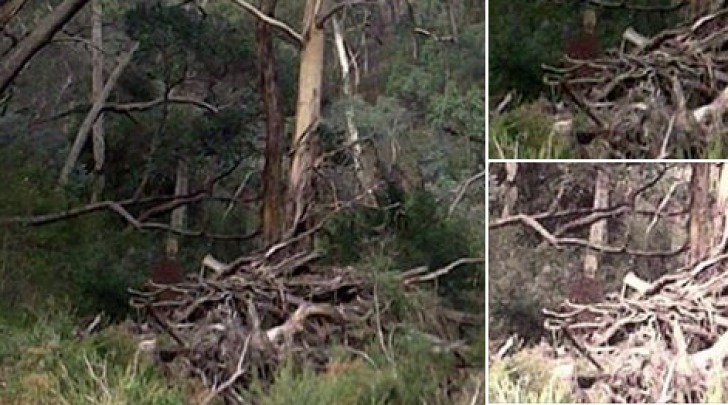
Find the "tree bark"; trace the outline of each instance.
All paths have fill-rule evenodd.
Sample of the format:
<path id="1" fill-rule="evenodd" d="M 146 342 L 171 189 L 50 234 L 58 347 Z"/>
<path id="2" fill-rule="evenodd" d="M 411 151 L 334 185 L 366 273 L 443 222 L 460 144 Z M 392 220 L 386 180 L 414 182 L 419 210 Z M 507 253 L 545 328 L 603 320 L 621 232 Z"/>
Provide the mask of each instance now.
<path id="1" fill-rule="evenodd" d="M 92 75 L 92 104 L 103 95 L 103 51 L 102 20 L 103 12 L 101 0 L 93 0 L 92 3 Z M 105 180 L 103 169 L 105 158 L 105 142 L 103 120 L 103 113 L 101 110 L 92 128 L 92 133 L 94 161 L 94 181 L 91 202 L 101 201 L 103 192 Z"/>
<path id="2" fill-rule="evenodd" d="M 175 190 L 175 197 L 185 195 L 189 193 L 189 175 L 188 164 L 182 156 L 177 159 L 177 164 Z M 173 228 L 182 229 L 185 227 L 187 216 L 186 217 L 187 209 L 185 203 L 172 211 L 170 224 Z M 167 237 L 166 246 L 166 253 L 168 258 L 176 258 L 179 248 L 178 236 L 173 234 Z"/>
<path id="3" fill-rule="evenodd" d="M 22 8 L 22 7 L 28 3 L 28 0 L 11 0 L 5 1 L 0 5 L 0 29 L 3 29 L 17 14 Z"/>
<path id="4" fill-rule="evenodd" d="M 515 208 L 518 198 L 518 188 L 516 184 L 516 177 L 518 173 L 518 162 L 509 161 L 505 163 L 506 173 L 505 183 L 506 187 L 504 202 L 502 209 L 501 216 L 503 218 L 509 217 L 515 213 Z"/>
<path id="5" fill-rule="evenodd" d="M 716 201 L 716 214 L 714 217 L 714 224 L 716 231 L 716 235 L 715 239 L 721 238 L 715 248 L 714 254 L 716 255 L 726 253 L 728 246 L 728 169 L 728 165 L 722 162 L 717 169 L 718 182 L 717 180 Z"/>
<path id="6" fill-rule="evenodd" d="M 275 69 L 275 61 L 270 26 L 266 21 L 256 20 L 256 37 L 259 68 L 260 89 L 262 96 L 263 106 L 266 116 L 266 134 L 265 157 L 263 172 L 263 203 L 261 207 L 261 213 L 262 233 L 264 244 L 269 245 L 277 241 L 282 230 L 281 219 L 281 172 L 283 125 L 283 119 L 278 100 L 278 93 Z M 259 6 L 261 12 L 273 18 L 277 0 L 261 0 Z"/>
<path id="7" fill-rule="evenodd" d="M 362 146 L 360 142 L 359 135 L 354 119 L 354 109 L 350 104 L 346 109 L 345 114 L 347 126 L 348 142 L 352 145 L 354 168 L 357 177 L 362 188 L 366 194 L 364 202 L 372 206 L 376 206 L 377 202 L 374 193 L 376 185 L 376 175 L 373 163 L 365 159 Z M 342 77 L 342 90 L 345 97 L 351 98 L 354 92 L 352 83 L 351 68 L 352 64 L 347 55 L 346 45 L 344 41 L 343 30 L 337 16 L 333 16 L 332 21 L 334 27 L 335 45 L 339 61 Z"/>
<path id="8" fill-rule="evenodd" d="M 320 0 L 307 0 L 303 23 L 302 36 L 304 40 L 301 53 L 299 73 L 296 118 L 292 141 L 293 155 L 290 171 L 287 198 L 287 223 L 292 230 L 294 236 L 305 232 L 313 220 L 311 210 L 313 195 L 313 164 L 316 153 L 317 131 L 319 123 L 323 66 L 324 62 L 324 31 L 316 27 L 315 18 L 320 6 Z M 301 240 L 297 247 L 304 249 L 312 247 L 312 238 L 308 237 Z"/>
<path id="9" fill-rule="evenodd" d="M 605 209 L 609 207 L 609 177 L 607 172 L 598 168 L 596 181 L 595 185 L 594 200 L 593 208 L 596 210 L 601 209 Z M 594 245 L 605 245 L 607 232 L 607 220 L 603 219 L 591 225 L 589 241 Z M 584 275 L 586 278 L 595 279 L 599 262 L 598 257 L 598 253 L 594 251 L 588 250 L 585 254 L 584 267 Z"/>
<path id="10" fill-rule="evenodd" d="M 690 185 L 691 202 L 689 224 L 689 242 L 690 250 L 688 254 L 688 264 L 693 263 L 704 258 L 709 251 L 712 238 L 712 222 L 711 211 L 709 203 L 710 164 L 705 163 L 692 163 L 692 173 Z"/>
<path id="11" fill-rule="evenodd" d="M 89 0 L 65 0 L 59 5 L 35 27 L 27 37 L 26 37 L 7 55 L 0 62 L 0 94 L 4 93 L 12 82 L 29 61 L 44 45 L 48 43 L 55 33 L 63 27 Z"/>

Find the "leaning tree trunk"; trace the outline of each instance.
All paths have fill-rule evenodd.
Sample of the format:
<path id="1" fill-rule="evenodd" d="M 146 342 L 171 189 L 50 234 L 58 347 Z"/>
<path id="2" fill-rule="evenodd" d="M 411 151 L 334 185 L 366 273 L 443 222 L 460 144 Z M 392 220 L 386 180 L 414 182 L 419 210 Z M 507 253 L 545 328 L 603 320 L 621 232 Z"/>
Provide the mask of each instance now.
<path id="1" fill-rule="evenodd" d="M 59 176 L 58 183 L 60 186 L 64 186 L 68 183 L 69 177 L 76 163 L 87 140 L 90 131 L 93 124 L 96 120 L 122 72 L 131 61 L 132 58 L 139 46 L 139 42 L 135 42 L 129 52 L 122 57 L 114 71 L 110 75 L 99 96 L 95 99 L 91 109 L 82 123 L 66 160 Z"/>
<path id="2" fill-rule="evenodd" d="M 259 66 L 260 88 L 264 110 L 266 114 L 266 134 L 265 159 L 263 173 L 263 203 L 261 209 L 261 217 L 263 241 L 267 245 L 271 244 L 277 240 L 282 229 L 281 220 L 281 170 L 283 127 L 283 119 L 278 100 L 278 94 L 275 70 L 275 63 L 270 26 L 266 21 L 256 20 L 256 37 Z M 261 0 L 259 6 L 262 13 L 273 17 L 277 0 Z"/>
<path id="3" fill-rule="evenodd" d="M 31 58 L 46 44 L 50 41 L 54 34 L 62 28 L 89 0 L 65 0 L 60 4 L 47 16 L 23 39 L 0 61 L 0 94 L 4 93 L 15 78 Z"/>
<path id="4" fill-rule="evenodd" d="M 295 125 L 292 141 L 293 155 L 290 171 L 287 198 L 287 223 L 294 236 L 304 233 L 311 225 L 313 219 L 311 210 L 313 197 L 313 164 L 316 152 L 317 132 L 320 115 L 320 106 L 324 57 L 324 31 L 316 26 L 316 17 L 320 4 L 320 0 L 307 0 L 304 16 L 302 34 L 303 40 L 299 72 L 297 105 Z M 311 236 L 300 239 L 299 248 L 310 248 L 312 244 Z"/>

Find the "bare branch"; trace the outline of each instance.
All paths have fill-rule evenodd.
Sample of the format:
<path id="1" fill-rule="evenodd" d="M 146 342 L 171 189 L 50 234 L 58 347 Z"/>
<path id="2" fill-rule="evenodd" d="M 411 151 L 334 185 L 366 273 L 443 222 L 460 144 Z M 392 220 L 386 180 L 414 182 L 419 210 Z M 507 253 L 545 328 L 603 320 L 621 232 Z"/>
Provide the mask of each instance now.
<path id="1" fill-rule="evenodd" d="M 439 269 L 427 274 L 414 276 L 410 274 L 407 278 L 406 276 L 403 281 L 404 285 L 409 285 L 417 282 L 421 282 L 433 280 L 439 277 L 447 274 L 454 269 L 462 265 L 466 264 L 481 263 L 485 264 L 485 258 L 461 258 Z"/>
<path id="2" fill-rule="evenodd" d="M 214 199 L 208 195 L 211 186 L 227 176 L 237 167 L 242 159 L 210 180 L 199 190 L 185 195 L 173 196 L 160 196 L 141 199 L 136 197 L 118 201 L 105 201 L 93 203 L 63 211 L 47 214 L 31 216 L 16 216 L 0 218 L 0 225 L 20 224 L 30 226 L 39 226 L 79 217 L 98 211 L 107 210 L 114 212 L 123 218 L 138 230 L 164 230 L 181 236 L 194 237 L 207 237 L 220 240 L 248 240 L 258 236 L 258 231 L 243 235 L 232 235 L 211 233 L 204 230 L 192 230 L 173 227 L 163 223 L 145 221 L 152 216 L 170 211 L 180 206 L 202 201 L 207 198 Z M 142 213 L 138 218 L 134 217 L 127 208 L 148 204 L 158 204 Z"/>
<path id="3" fill-rule="evenodd" d="M 320 15 L 316 18 L 316 22 L 317 28 L 322 29 L 327 20 L 331 18 L 334 14 L 345 7 L 360 5 L 374 5 L 378 3 L 378 0 L 348 0 L 338 2 L 332 6 L 329 10 L 319 13 Z"/>
<path id="4" fill-rule="evenodd" d="M 126 114 L 132 112 L 144 111 L 161 105 L 170 104 L 192 105 L 206 110 L 212 113 L 218 113 L 221 108 L 198 99 L 188 97 L 172 96 L 167 97 L 162 96 L 152 100 L 146 101 L 123 103 L 105 103 L 100 110 L 103 112 L 113 112 Z M 40 121 L 42 123 L 60 119 L 72 114 L 76 114 L 88 110 L 92 105 L 80 105 L 54 115 Z"/>
<path id="5" fill-rule="evenodd" d="M 587 2 L 600 7 L 607 8 L 621 8 L 639 11 L 654 12 L 673 11 L 683 7 L 687 4 L 685 0 L 679 0 L 667 5 L 649 5 L 636 4 L 628 0 L 617 0 L 613 1 L 603 0 L 587 0 Z"/>
<path id="6" fill-rule="evenodd" d="M 103 110 L 105 111 L 122 112 L 143 111 L 165 103 L 176 104 L 186 104 L 195 106 L 209 111 L 216 114 L 219 110 L 217 107 L 202 100 L 189 97 L 173 96 L 168 97 L 160 97 L 156 99 L 144 102 L 122 103 L 108 103 L 104 105 Z"/>
<path id="7" fill-rule="evenodd" d="M 238 360 L 235 371 L 231 377 L 223 383 L 216 387 L 204 399 L 201 403 L 203 405 L 210 403 L 216 396 L 230 387 L 245 373 L 245 369 L 243 366 L 244 361 L 247 354 L 250 343 L 253 336 L 251 333 L 246 339 L 241 353 Z"/>
<path id="8" fill-rule="evenodd" d="M 0 94 L 4 93 L 8 87 L 33 56 L 43 47 L 48 43 L 55 33 L 63 27 L 89 0 L 66 0 L 57 6 L 24 38 L 6 55 L 5 54 L 0 62 Z"/>
<path id="9" fill-rule="evenodd" d="M 282 21 L 275 19 L 263 13 L 255 7 L 243 0 L 231 0 L 236 4 L 253 15 L 253 16 L 266 23 L 280 30 L 286 37 L 290 39 L 300 47 L 303 45 L 303 40 L 302 36 Z"/>
<path id="10" fill-rule="evenodd" d="M 425 29 L 421 28 L 414 28 L 413 31 L 414 33 L 422 35 L 431 39 L 435 41 L 442 42 L 455 42 L 456 38 L 450 35 L 442 36 L 438 36 L 437 34 Z"/>
<path id="11" fill-rule="evenodd" d="M 461 201 L 469 187 L 475 182 L 486 176 L 486 171 L 484 170 L 467 179 L 461 184 L 456 188 L 457 192 L 456 197 L 451 204 L 448 211 L 448 218 L 452 215 L 458 203 Z"/>
<path id="12" fill-rule="evenodd" d="M 587 240 L 576 238 L 559 238 L 550 232 L 533 217 L 525 214 L 519 214 L 510 217 L 502 218 L 491 223 L 488 227 L 496 227 L 517 222 L 520 222 L 532 228 L 557 249 L 561 249 L 564 245 L 579 246 L 584 247 L 604 253 L 611 254 L 626 254 L 638 256 L 657 257 L 670 257 L 678 255 L 684 252 L 687 247 L 687 242 L 674 251 L 651 251 L 635 250 L 627 248 L 626 244 L 620 247 L 596 244 L 591 243 Z"/>

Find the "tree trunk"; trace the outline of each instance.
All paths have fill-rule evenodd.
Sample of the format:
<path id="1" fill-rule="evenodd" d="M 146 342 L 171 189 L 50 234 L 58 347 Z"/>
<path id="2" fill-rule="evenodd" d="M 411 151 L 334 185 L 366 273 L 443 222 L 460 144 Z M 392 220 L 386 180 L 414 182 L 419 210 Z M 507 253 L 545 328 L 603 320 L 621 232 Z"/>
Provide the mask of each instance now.
<path id="1" fill-rule="evenodd" d="M 98 99 L 102 97 L 103 91 L 103 54 L 102 19 L 103 13 L 101 0 L 93 0 L 92 3 L 92 75 L 92 104 Z M 105 180 L 103 170 L 105 158 L 105 144 L 103 120 L 103 112 L 100 112 L 92 128 L 92 133 L 94 161 L 94 181 L 91 202 L 101 201 L 103 192 Z"/>
<path id="2" fill-rule="evenodd" d="M 450 24 L 450 28 L 451 34 L 453 38 L 457 39 L 459 34 L 458 29 L 458 25 L 456 21 L 455 12 L 453 2 L 453 0 L 447 0 L 446 3 L 448 16 Z"/>
<path id="3" fill-rule="evenodd" d="M 92 125 L 94 123 L 121 74 L 129 63 L 139 46 L 137 41 L 128 53 L 120 60 L 118 65 L 111 74 L 98 98 L 95 100 L 93 105 L 83 122 L 79 130 L 73 145 L 59 176 L 58 184 L 62 186 L 66 185 L 71 172 L 76 163 L 85 144 Z"/>
<path id="4" fill-rule="evenodd" d="M 188 194 L 189 190 L 189 172 L 187 163 L 181 156 L 177 161 L 175 192 L 175 197 Z M 184 228 L 186 223 L 186 205 L 181 205 L 173 210 L 171 216 L 170 225 L 174 228 Z M 172 258 L 176 258 L 179 247 L 178 237 L 172 233 L 167 239 L 166 244 L 166 249 L 167 257 Z"/>
<path id="5" fill-rule="evenodd" d="M 363 155 L 363 149 L 359 137 L 358 129 L 354 121 L 354 109 L 350 104 L 346 109 L 345 114 L 347 125 L 348 142 L 352 145 L 354 168 L 356 175 L 363 190 L 366 196 L 364 202 L 372 206 L 376 206 L 377 202 L 374 195 L 374 191 L 376 187 L 376 180 L 375 165 Z M 344 41 L 343 30 L 337 17 L 335 16 L 331 19 L 334 27 L 335 44 L 341 70 L 342 78 L 342 90 L 345 97 L 350 98 L 353 96 L 352 83 L 352 78 L 350 72 L 352 64 L 348 58 L 346 46 Z"/>
<path id="6" fill-rule="evenodd" d="M 689 236 L 690 250 L 688 256 L 688 264 L 693 263 L 704 258 L 709 251 L 712 238 L 712 222 L 711 211 L 709 203 L 710 167 L 712 165 L 705 163 L 692 163 L 692 173 L 690 185 L 691 202 L 689 224 Z"/>
<path id="7" fill-rule="evenodd" d="M 28 36 L 27 36 L 0 61 L 0 94 L 4 93 L 12 82 L 30 59 L 36 53 L 47 43 L 48 43 L 55 33 L 65 25 L 89 0 L 65 0 L 59 5 L 34 28 Z"/>
<path id="8" fill-rule="evenodd" d="M 320 0 L 307 0 L 303 23 L 302 36 L 304 40 L 301 53 L 298 86 L 297 108 L 295 126 L 292 140 L 293 156 L 290 171 L 288 188 L 287 223 L 295 236 L 305 232 L 313 220 L 311 209 L 313 196 L 312 171 L 316 152 L 317 130 L 319 125 L 322 77 L 324 58 L 324 31 L 316 27 L 315 18 L 320 6 Z M 297 247 L 306 249 L 312 247 L 312 237 L 303 238 Z"/>
<path id="9" fill-rule="evenodd" d="M 716 230 L 716 234 L 720 234 L 720 241 L 717 245 L 714 254 L 716 255 L 726 253 L 728 248 L 728 178 L 728 164 L 724 163 L 720 163 L 718 170 L 718 184 L 716 194 L 716 198 L 717 202 L 716 207 L 716 214 L 714 217 L 714 225 Z M 718 235 L 717 236 L 713 239 L 717 239 Z"/>
<path id="10" fill-rule="evenodd" d="M 598 168 L 596 181 L 595 185 L 594 200 L 593 208 L 596 210 L 601 209 L 605 209 L 609 207 L 609 177 L 607 171 Z M 607 229 L 607 220 L 603 219 L 592 224 L 590 230 L 590 235 L 589 240 L 591 244 L 598 245 L 604 245 L 606 241 Z M 598 266 L 598 254 L 596 251 L 589 250 L 585 253 L 584 270 L 584 275 L 586 278 L 595 279 Z"/>
<path id="11" fill-rule="evenodd" d="M 283 119 L 278 100 L 278 93 L 275 69 L 275 61 L 272 42 L 270 25 L 264 21 L 256 20 L 256 36 L 259 65 L 260 90 L 262 95 L 263 107 L 266 114 L 266 134 L 265 159 L 263 173 L 263 202 L 261 210 L 262 233 L 264 244 L 268 245 L 274 243 L 279 237 L 282 229 L 281 218 L 281 172 L 283 125 Z M 259 6 L 262 13 L 273 17 L 277 0 L 261 0 Z"/>
<path id="12" fill-rule="evenodd" d="M 506 173 L 505 183 L 506 187 L 504 202 L 501 213 L 501 217 L 505 218 L 514 214 L 515 208 L 518 198 L 518 188 L 516 184 L 516 177 L 518 173 L 518 163 L 516 162 L 509 161 L 505 163 Z"/>

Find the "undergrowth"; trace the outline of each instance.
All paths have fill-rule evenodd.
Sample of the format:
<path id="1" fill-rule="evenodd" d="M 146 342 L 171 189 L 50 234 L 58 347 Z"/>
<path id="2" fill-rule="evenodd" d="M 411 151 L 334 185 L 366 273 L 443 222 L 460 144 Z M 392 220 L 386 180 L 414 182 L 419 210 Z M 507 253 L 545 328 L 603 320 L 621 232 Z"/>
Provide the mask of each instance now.
<path id="1" fill-rule="evenodd" d="M 492 159 L 563 159 L 576 158 L 574 147 L 569 140 L 551 130 L 553 119 L 545 114 L 538 103 L 531 103 L 521 105 L 491 120 L 489 126 L 489 147 L 488 156 Z"/>
<path id="2" fill-rule="evenodd" d="M 0 319 L 0 334 L 4 335 L 0 342 L 0 380 L 4 386 L 0 393 L 0 403 L 7 404 L 177 404 L 184 403 L 184 396 L 181 390 L 170 387 L 154 366 L 142 353 L 137 351 L 134 341 L 121 326 L 109 327 L 98 334 L 84 339 L 75 339 L 74 330 L 78 322 L 67 304 L 50 301 L 43 308 Z"/>

